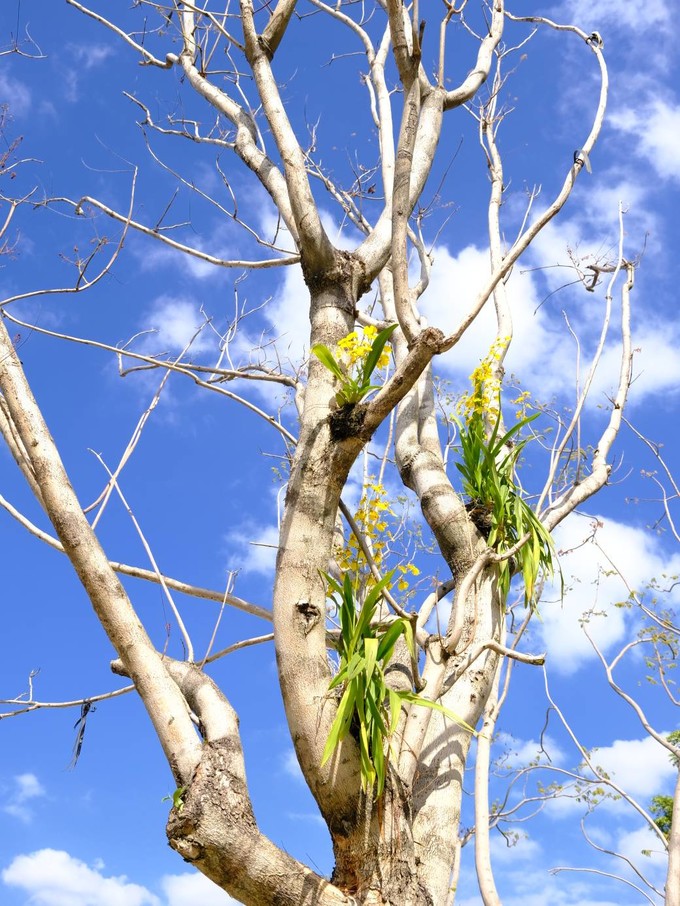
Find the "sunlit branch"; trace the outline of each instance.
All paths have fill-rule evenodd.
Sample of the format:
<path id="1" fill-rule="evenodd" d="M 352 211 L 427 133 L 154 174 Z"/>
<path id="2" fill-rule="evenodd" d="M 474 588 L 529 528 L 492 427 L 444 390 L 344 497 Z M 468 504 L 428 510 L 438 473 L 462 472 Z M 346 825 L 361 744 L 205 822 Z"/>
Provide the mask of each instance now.
<path id="1" fill-rule="evenodd" d="M 227 191 L 231 197 L 234 207 L 231 211 L 226 208 L 208 193 L 201 190 L 194 180 L 187 179 L 163 161 L 154 151 L 142 126 L 147 150 L 152 159 L 179 184 L 183 185 L 215 208 L 222 214 L 236 223 L 249 234 L 258 244 L 282 253 L 281 260 L 287 263 L 296 263 L 295 260 L 288 260 L 283 257 L 286 253 L 290 258 L 299 260 L 299 256 L 292 255 L 289 250 L 284 249 L 262 238 L 255 229 L 238 216 L 238 206 L 236 197 L 228 180 L 219 163 L 219 157 L 215 163 L 215 168 L 219 174 Z M 259 266 L 273 266 L 270 259 Z"/>
<path id="2" fill-rule="evenodd" d="M 594 874 L 599 876 L 611 878 L 620 882 L 634 889 L 651 904 L 655 906 L 655 901 L 643 890 L 631 881 L 621 876 L 598 869 L 583 867 L 578 867 L 561 866 L 550 869 L 551 874 L 555 874 L 566 871 L 578 873 L 587 873 Z"/>
<path id="3" fill-rule="evenodd" d="M 499 55 L 494 76 L 490 99 L 482 110 L 479 117 L 480 142 L 486 153 L 491 183 L 491 190 L 488 207 L 488 227 L 491 269 L 494 271 L 502 267 L 503 255 L 500 215 L 504 192 L 504 176 L 502 159 L 496 141 L 496 133 L 503 116 L 497 113 L 498 95 L 502 86 L 501 67 L 502 55 Z M 493 296 L 496 313 L 498 350 L 500 355 L 492 364 L 497 380 L 502 378 L 503 362 L 512 340 L 513 326 L 511 309 L 507 297 L 505 281 L 501 279 L 494 289 Z"/>
<path id="4" fill-rule="evenodd" d="M 359 208 L 353 201 L 348 192 L 338 188 L 330 177 L 321 168 L 317 163 L 312 160 L 311 156 L 307 153 L 306 157 L 310 174 L 321 181 L 331 196 L 341 208 L 346 216 L 355 227 L 366 235 L 370 232 L 371 226 L 361 212 Z"/>
<path id="5" fill-rule="evenodd" d="M 462 12 L 468 0 L 462 0 L 460 7 L 456 8 L 455 3 L 445 0 L 447 11 L 440 24 L 439 35 L 439 54 L 437 74 L 437 83 L 439 88 L 444 90 L 445 84 L 445 61 L 446 35 L 447 27 L 452 17 Z"/>
<path id="6" fill-rule="evenodd" d="M 492 686 L 484 711 L 482 727 L 477 737 L 477 751 L 475 763 L 474 798 L 475 832 L 475 864 L 479 888 L 484 906 L 502 906 L 496 886 L 491 862 L 490 841 L 489 772 L 491 747 L 497 718 L 500 675 L 503 662 L 500 658 L 495 668 Z"/>
<path id="7" fill-rule="evenodd" d="M 35 474 L 28 455 L 19 436 L 12 422 L 11 417 L 5 399 L 0 394 L 0 432 L 17 465 L 30 487 L 36 498 L 42 505 L 40 488 L 36 481 Z"/>
<path id="8" fill-rule="evenodd" d="M 403 110 L 397 146 L 393 178 L 392 201 L 391 267 L 392 271 L 394 300 L 397 317 L 409 346 L 420 331 L 418 320 L 413 310 L 408 275 L 408 244 L 407 227 L 412 208 L 410 201 L 411 176 L 413 168 L 414 150 L 419 127 L 422 88 L 419 74 L 421 59 L 421 50 L 417 30 L 418 9 L 415 3 L 410 13 L 413 18 L 412 23 L 403 4 L 394 0 L 386 0 L 394 53 L 404 92 Z M 411 35 L 407 36 L 406 24 L 411 25 Z"/>
<path id="9" fill-rule="evenodd" d="M 269 22 L 259 37 L 259 40 L 269 59 L 273 59 L 275 53 L 285 33 L 292 15 L 297 4 L 297 0 L 278 0 Z"/>
<path id="10" fill-rule="evenodd" d="M 216 15 L 205 7 L 207 6 L 199 7 L 187 0 L 182 0 L 183 7 L 208 19 L 220 34 L 223 37 L 232 45 L 236 47 L 240 50 L 244 50 L 243 45 L 231 34 L 225 29 L 223 22 L 227 17 L 226 12 L 220 16 Z"/>
<path id="11" fill-rule="evenodd" d="M 622 207 L 620 204 L 620 239 L 619 256 L 611 278 L 608 291 L 605 298 L 605 306 L 599 340 L 586 378 L 578 396 L 572 418 L 564 433 L 560 443 L 556 447 L 552 455 L 548 479 L 536 508 L 541 507 L 554 480 L 563 455 L 574 432 L 579 427 L 581 415 L 603 354 L 610 325 L 614 284 L 622 267 L 629 267 L 623 258 L 622 242 L 623 238 Z M 630 359 L 630 348 L 626 349 L 625 338 L 622 353 L 622 358 L 627 353 Z M 577 357 L 577 369 L 580 362 Z M 629 364 L 627 373 L 631 373 Z M 581 347 L 577 345 L 577 353 Z M 577 450 L 581 447 L 578 443 Z"/>
<path id="12" fill-rule="evenodd" d="M 176 63 L 176 58 L 174 54 L 168 53 L 164 61 L 157 58 L 136 41 L 126 32 L 104 17 L 83 5 L 75 0 L 65 0 L 68 4 L 104 26 L 113 32 L 126 43 L 139 53 L 143 57 L 142 65 L 153 65 L 165 69 L 171 68 Z"/>
<path id="13" fill-rule="evenodd" d="M 112 568 L 80 505 L 45 421 L 32 393 L 3 321 L 0 321 L 0 388 L 7 402 L 11 418 L 31 459 L 46 511 L 108 637 L 124 659 L 141 697 L 177 780 L 186 781 L 192 776 L 199 754 L 198 744 L 182 697 L 166 671 L 154 646 L 139 620 L 123 587 Z M 169 709 L 175 718 L 169 725 L 166 715 Z"/>
<path id="14" fill-rule="evenodd" d="M 478 53 L 475 67 L 470 71 L 464 80 L 457 88 L 447 91 L 445 95 L 444 109 L 448 110 L 461 105 L 471 100 L 488 77 L 491 67 L 494 53 L 502 38 L 504 22 L 504 0 L 492 0 L 493 4 L 492 17 L 488 35 L 482 40 Z"/>
<path id="15" fill-rule="evenodd" d="M 205 659 L 204 663 L 209 664 L 214 662 L 230 654 L 253 646 L 270 642 L 274 640 L 274 634 L 270 633 L 263 635 L 243 640 L 232 644 L 212 654 Z"/>
<path id="16" fill-rule="evenodd" d="M 673 497 L 680 500 L 680 488 L 674 478 L 672 473 L 664 459 L 661 455 L 659 446 L 639 432 L 625 417 L 623 420 L 628 428 L 645 444 L 652 453 L 663 469 L 671 485 L 673 492 Z M 657 484 L 661 489 L 663 494 L 663 502 L 664 510 L 670 526 L 672 533 L 677 541 L 680 542 L 680 534 L 671 516 L 669 504 L 669 496 L 658 479 L 655 479 Z"/>
<path id="17" fill-rule="evenodd" d="M 452 578 L 437 586 L 426 598 L 418 609 L 417 633 L 424 632 L 425 626 L 438 602 L 448 595 L 456 586 L 456 580 Z"/>
<path id="18" fill-rule="evenodd" d="M 86 703 L 94 704 L 121 696 L 135 691 L 135 685 L 129 685 L 112 691 L 75 700 L 45 702 L 33 699 L 32 695 L 28 696 L 19 696 L 13 699 L 0 699 L 0 705 L 16 706 L 16 710 L 0 713 L 0 720 L 42 709 L 59 709 L 79 707 Z M 273 641 L 274 635 L 270 633 L 265 635 L 241 640 L 211 654 L 203 663 L 208 664 L 213 663 L 233 653 L 261 644 Z M 165 577 L 166 581 L 170 583 L 174 581 Z"/>
<path id="19" fill-rule="evenodd" d="M 245 164 L 258 178 L 273 200 L 293 239 L 297 241 L 297 230 L 291 208 L 288 188 L 282 173 L 257 145 L 259 133 L 252 115 L 243 108 L 223 91 L 207 79 L 197 68 L 195 59 L 196 46 L 193 34 L 193 15 L 188 10 L 181 14 L 183 31 L 184 49 L 178 59 L 189 83 L 201 97 L 232 123 L 236 130 L 234 145 L 235 152 Z"/>
<path id="20" fill-rule="evenodd" d="M 649 881 L 644 876 L 630 859 L 622 853 L 602 847 L 596 843 L 587 832 L 585 824 L 585 819 L 581 819 L 581 830 L 585 840 L 594 850 L 621 860 L 628 866 L 649 889 L 659 897 L 663 897 L 663 892 L 659 890 Z"/>
<path id="21" fill-rule="evenodd" d="M 5 220 L 0 228 L 0 240 L 7 231 L 18 208 L 24 203 L 29 201 L 35 193 L 36 189 L 34 189 L 21 198 L 15 199 L 10 198 L 0 195 L 0 200 L 5 201 L 9 206 Z M 17 166 L 22 162 L 16 162 L 11 166 Z M 7 173 L 7 167 L 3 167 L 3 172 Z"/>
<path id="22" fill-rule="evenodd" d="M 175 240 L 156 229 L 127 218 L 98 200 L 89 196 L 85 196 L 76 203 L 66 198 L 58 198 L 53 200 L 73 205 L 76 214 L 82 214 L 82 207 L 87 204 L 99 210 L 113 220 L 127 224 L 131 228 L 160 242 L 171 248 L 215 266 L 230 269 L 259 269 L 292 265 L 300 262 L 299 254 L 261 260 L 235 259 L 224 259 L 211 255 L 196 248 L 186 245 Z"/>
<path id="23" fill-rule="evenodd" d="M 0 713 L 0 720 L 17 716 L 37 710 L 46 710 L 79 707 L 87 703 L 93 704 L 115 698 L 135 690 L 135 685 L 129 685 L 119 689 L 97 695 L 89 696 L 87 698 L 69 701 L 44 702 L 30 698 L 18 697 L 14 699 L 0 699 L 0 705 L 16 706 L 16 710 Z"/>
<path id="24" fill-rule="evenodd" d="M 227 577 L 225 585 L 225 591 L 212 633 L 204 655 L 199 666 L 202 668 L 208 660 L 214 644 L 224 612 L 227 603 L 227 599 L 234 586 L 236 571 L 229 571 Z"/>
<path id="25" fill-rule="evenodd" d="M 545 652 L 536 655 L 518 651 L 513 647 L 508 647 L 493 640 L 480 643 L 472 648 L 446 681 L 447 686 L 455 682 L 485 650 L 489 650 L 517 662 L 535 666 L 541 666 L 545 664 L 546 656 Z"/>
<path id="26" fill-rule="evenodd" d="M 668 843 L 668 867 L 666 879 L 666 901 L 665 906 L 680 906 L 680 771 L 679 771 L 674 790 L 670 832 Z"/>
<path id="27" fill-rule="evenodd" d="M 371 40 L 367 32 L 356 22 L 349 16 L 345 14 L 339 6 L 331 6 L 319 0 L 310 0 L 311 4 L 334 18 L 346 26 L 357 35 L 363 45 L 369 64 L 371 64 L 375 53 Z"/>
<path id="28" fill-rule="evenodd" d="M 422 100 L 412 155 L 411 174 L 408 203 L 408 213 L 412 211 L 424 187 L 431 170 L 437 144 L 441 130 L 443 114 L 442 95 L 435 89 L 431 89 Z M 392 197 L 392 188 L 393 180 L 389 181 L 393 171 L 391 162 L 384 172 L 386 202 L 372 232 L 357 248 L 356 255 L 365 268 L 367 277 L 373 279 L 378 276 L 390 257 L 393 237 L 392 216 L 394 205 Z M 387 127 L 383 120 L 381 134 L 385 134 Z M 391 138 L 385 135 L 385 143 L 392 142 Z"/>
<path id="29" fill-rule="evenodd" d="M 273 75 L 268 57 L 261 45 L 255 28 L 253 0 L 241 0 L 242 21 L 246 47 L 246 56 L 251 67 L 266 117 L 283 163 L 291 208 L 300 242 L 301 250 L 306 257 L 308 266 L 315 269 L 330 264 L 333 250 L 320 219 L 307 177 L 303 154 L 284 108 L 276 81 Z"/>

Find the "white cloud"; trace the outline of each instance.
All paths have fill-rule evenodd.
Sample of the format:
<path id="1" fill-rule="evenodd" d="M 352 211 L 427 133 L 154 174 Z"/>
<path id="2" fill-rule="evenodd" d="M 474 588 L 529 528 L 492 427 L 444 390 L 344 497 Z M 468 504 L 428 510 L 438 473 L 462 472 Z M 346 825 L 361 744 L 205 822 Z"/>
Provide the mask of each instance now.
<path id="1" fill-rule="evenodd" d="M 297 781 L 304 783 L 304 778 L 296 755 L 293 749 L 288 749 L 284 754 L 282 760 L 282 768 L 284 773 Z"/>
<path id="2" fill-rule="evenodd" d="M 115 47 L 111 45 L 93 43 L 69 44 L 66 48 L 67 53 L 75 59 L 82 68 L 91 69 L 101 65 L 115 53 Z"/>
<path id="3" fill-rule="evenodd" d="M 667 789 L 672 790 L 672 784 L 677 774 L 677 770 L 670 760 L 668 751 L 651 737 L 647 736 L 641 739 L 623 740 L 615 740 L 610 746 L 599 748 L 592 755 L 593 763 L 604 769 L 614 782 L 630 795 L 645 805 L 649 799 Z M 648 843 L 654 840 L 651 834 Z"/>
<path id="4" fill-rule="evenodd" d="M 680 105 L 670 102 L 654 96 L 645 106 L 635 108 L 627 107 L 613 114 L 610 123 L 618 130 L 631 138 L 632 150 L 649 162 L 660 179 L 680 181 Z"/>
<path id="5" fill-rule="evenodd" d="M 3 793 L 4 803 L 1 810 L 25 823 L 29 823 L 34 815 L 28 804 L 31 800 L 45 796 L 46 792 L 36 776 L 30 772 L 14 776 L 12 789 Z"/>
<path id="6" fill-rule="evenodd" d="M 105 877 L 101 872 L 101 868 L 94 869 L 65 852 L 52 849 L 43 849 L 30 854 L 17 856 L 0 875 L 4 884 L 22 889 L 28 895 L 33 906 L 161 906 L 158 897 L 142 886 L 130 882 L 124 877 Z"/>
<path id="7" fill-rule="evenodd" d="M 22 801 L 46 795 L 45 791 L 35 774 L 29 773 L 25 773 L 18 775 L 14 778 L 17 788 L 16 797 Z"/>
<path id="8" fill-rule="evenodd" d="M 650 0 L 645 5 L 645 16 L 641 17 L 633 4 L 621 4 L 620 0 L 571 0 L 567 5 L 568 11 L 565 18 L 573 20 L 585 30 L 597 28 L 601 30 L 606 26 L 617 29 L 638 39 L 642 32 L 664 30 L 669 29 L 672 21 L 672 9 L 665 0 Z"/>
<path id="9" fill-rule="evenodd" d="M 610 246 L 596 240 L 591 226 L 574 219 L 558 224 L 551 224 L 537 237 L 528 261 L 541 269 L 542 290 L 536 273 L 516 268 L 506 288 L 514 326 L 514 339 L 505 363 L 506 375 L 514 375 L 541 400 L 549 401 L 552 396 L 574 398 L 577 373 L 577 352 L 580 356 L 580 382 L 584 381 L 602 325 L 605 304 L 601 292 L 587 293 L 579 282 L 573 289 L 566 286 L 578 280 L 577 271 L 570 265 L 569 250 L 581 259 L 581 268 L 605 255 Z M 488 250 L 469 245 L 454 257 L 445 247 L 437 247 L 430 286 L 422 299 L 422 309 L 430 324 L 449 332 L 455 329 L 489 272 Z M 673 351 L 680 339 L 680 325 L 647 318 L 643 327 L 633 335 L 634 346 L 640 350 L 636 357 L 635 371 L 638 376 L 631 395 L 638 404 L 649 394 L 669 391 L 680 383 L 680 366 Z M 458 344 L 438 361 L 440 370 L 466 388 L 468 376 L 485 355 L 497 331 L 493 302 L 489 302 Z M 610 332 L 589 397 L 590 405 L 599 405 L 616 388 L 620 370 L 620 345 L 615 325 Z M 621 183 L 594 192 L 588 213 L 611 228 L 609 239 L 614 243 L 618 200 L 630 185 Z M 568 330 L 563 310 L 579 340 L 579 348 Z"/>
<path id="10" fill-rule="evenodd" d="M 202 280 L 219 276 L 224 276 L 225 272 L 224 268 L 194 255 L 182 252 L 160 242 L 148 241 L 144 243 L 134 243 L 133 249 L 143 271 L 149 271 L 167 269 L 172 266 L 191 279 Z M 203 253 L 222 260 L 228 260 L 238 256 L 233 248 L 225 242 L 217 240 L 209 246 L 201 239 L 194 237 L 187 245 Z"/>
<path id="11" fill-rule="evenodd" d="M 661 851 L 661 843 L 648 826 L 641 826 L 635 830 L 622 833 L 618 839 L 615 850 L 625 856 L 646 875 L 651 874 L 662 881 L 667 869 L 667 854 Z"/>
<path id="12" fill-rule="evenodd" d="M 309 346 L 310 330 L 309 311 L 309 291 L 304 282 L 300 266 L 295 265 L 285 268 L 283 280 L 273 297 L 264 310 L 264 314 L 271 327 L 271 333 L 276 339 L 276 348 L 282 359 L 297 363 L 305 360 Z"/>
<path id="13" fill-rule="evenodd" d="M 490 837 L 490 847 L 492 864 L 508 864 L 515 865 L 519 862 L 528 862 L 537 860 L 542 853 L 542 847 L 536 840 L 521 832 L 515 842 L 509 845 L 505 837 L 496 832 Z"/>
<path id="14" fill-rule="evenodd" d="M 83 73 L 89 72 L 85 79 L 86 86 L 91 78 L 90 70 L 98 68 L 115 53 L 115 47 L 106 45 L 94 43 L 90 44 L 67 44 L 64 57 L 59 63 L 60 75 L 60 84 L 66 100 L 70 103 L 77 103 L 82 96 Z"/>
<path id="15" fill-rule="evenodd" d="M 238 903 L 200 872 L 164 876 L 161 882 L 161 887 L 167 899 L 167 906 L 209 906 L 226 906 L 230 903 Z"/>
<path id="16" fill-rule="evenodd" d="M 225 540 L 228 546 L 229 567 L 235 569 L 244 574 L 252 573 L 264 575 L 271 575 L 274 571 L 279 539 L 279 532 L 276 525 L 264 525 L 251 522 L 247 522 L 240 525 L 238 529 L 227 534 Z"/>
<path id="17" fill-rule="evenodd" d="M 680 359 L 677 354 L 680 343 L 680 322 L 655 322 L 653 318 L 645 313 L 645 323 L 637 330 L 633 330 L 632 343 L 635 350 L 633 370 L 634 379 L 630 392 L 630 402 L 632 406 L 638 405 L 651 394 L 676 393 L 680 384 Z M 594 395 L 595 399 L 602 399 L 597 389 L 609 393 L 615 387 L 620 360 L 620 347 L 616 345 L 605 350 L 601 364 L 601 376 Z"/>
<path id="18" fill-rule="evenodd" d="M 9 114 L 14 117 L 20 117 L 29 113 L 31 108 L 32 98 L 31 92 L 27 85 L 21 81 L 12 77 L 5 72 L 0 72 L 0 97 L 3 103 L 9 104 Z"/>
<path id="19" fill-rule="evenodd" d="M 21 889 L 28 895 L 33 906 L 162 906 L 194 906 L 199 903 L 203 906 L 225 906 L 236 901 L 199 872 L 163 876 L 160 887 L 164 895 L 163 900 L 143 886 L 129 882 L 125 876 L 105 877 L 103 860 L 96 860 L 91 867 L 63 851 L 44 849 L 30 854 L 17 856 L 0 875 L 3 884 Z"/>
<path id="20" fill-rule="evenodd" d="M 561 319 L 555 328 L 551 322 L 552 310 L 542 307 L 535 276 L 531 272 L 521 273 L 517 268 L 507 285 L 507 297 L 512 313 L 514 340 L 505 363 L 506 374 L 516 374 L 526 388 L 536 385 L 542 399 L 549 398 L 553 393 L 562 392 L 573 383 L 574 357 L 566 330 Z M 469 245 L 454 256 L 443 245 L 436 249 L 430 284 L 422 301 L 422 309 L 429 323 L 449 333 L 456 328 L 485 281 L 490 269 L 488 250 Z M 441 357 L 439 367 L 451 377 L 465 379 L 486 354 L 496 334 L 496 322 L 494 306 L 490 300 L 459 343 L 447 354 Z M 566 258 L 565 245 L 560 238 L 561 259 Z"/>
<path id="21" fill-rule="evenodd" d="M 319 812 L 287 812 L 287 818 L 295 822 L 316 824 L 326 828 L 326 825 L 324 820 Z"/>
<path id="22" fill-rule="evenodd" d="M 502 894 L 505 889 L 513 892 L 502 896 L 503 906 L 573 906 L 619 906 L 630 901 L 618 899 L 614 901 L 601 897 L 586 883 L 570 880 L 566 874 L 550 878 L 542 867 L 526 866 L 516 871 L 499 874 L 497 879 Z M 480 895 L 456 899 L 456 906 L 480 906 Z"/>
<path id="23" fill-rule="evenodd" d="M 559 601 L 559 579 L 546 589 L 541 609 L 540 631 L 548 653 L 548 663 L 552 671 L 568 675 L 576 671 L 583 663 L 597 657 L 579 622 L 580 615 L 594 610 L 586 627 L 589 634 L 604 653 L 623 640 L 628 631 L 628 621 L 633 618 L 628 610 L 614 606 L 618 602 L 625 601 L 628 594 L 625 582 L 614 570 L 619 568 L 631 588 L 642 588 L 651 577 L 680 572 L 680 555 L 666 556 L 652 532 L 598 516 L 589 522 L 573 517 L 560 526 L 555 536 L 566 587 L 564 601 Z M 596 523 L 600 523 L 593 539 L 589 538 Z"/>
<path id="24" fill-rule="evenodd" d="M 204 328 L 192 343 L 191 352 L 198 353 L 217 345 L 215 336 L 206 323 L 206 318 L 201 312 L 199 304 L 189 297 L 181 297 L 162 295 L 156 299 L 144 320 L 143 329 L 154 332 L 143 335 L 135 345 L 136 350 L 141 348 L 146 354 L 179 353 L 185 348 L 200 327 Z"/>
<path id="25" fill-rule="evenodd" d="M 526 740 L 517 739 L 507 732 L 500 732 L 495 739 L 500 750 L 499 754 L 503 761 L 503 766 L 522 767 L 532 762 L 549 763 L 555 765 L 563 763 L 566 756 L 554 739 L 546 735 L 541 742 L 532 739 Z"/>

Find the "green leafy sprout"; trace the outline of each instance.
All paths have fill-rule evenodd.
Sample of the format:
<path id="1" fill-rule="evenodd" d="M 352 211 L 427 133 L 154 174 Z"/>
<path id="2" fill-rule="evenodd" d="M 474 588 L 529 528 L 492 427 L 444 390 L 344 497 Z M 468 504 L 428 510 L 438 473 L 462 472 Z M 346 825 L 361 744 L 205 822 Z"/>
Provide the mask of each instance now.
<path id="1" fill-rule="evenodd" d="M 326 574 L 322 574 L 339 614 L 340 634 L 337 648 L 340 659 L 339 669 L 329 685 L 329 690 L 344 687 L 322 757 L 322 765 L 326 763 L 341 742 L 351 732 L 358 742 L 360 750 L 362 789 L 374 790 L 376 799 L 380 797 L 384 790 L 389 761 L 392 754 L 389 741 L 397 726 L 402 704 L 422 705 L 439 711 L 473 733 L 473 728 L 439 703 L 425 699 L 413 691 L 392 689 L 386 683 L 385 670 L 391 659 L 398 640 L 403 636 L 410 653 L 415 656 L 415 645 L 412 626 L 408 619 L 401 617 L 394 619 L 385 628 L 375 622 L 383 590 L 392 579 L 392 571 L 370 590 L 362 604 L 358 605 L 350 576 L 345 572 L 342 585 Z"/>
<path id="2" fill-rule="evenodd" d="M 380 385 L 371 385 L 371 378 L 376 367 L 382 367 L 388 363 L 388 355 L 385 348 L 389 338 L 398 325 L 394 324 L 378 332 L 374 327 L 369 326 L 364 329 L 362 342 L 354 331 L 340 341 L 335 355 L 323 344 L 315 344 L 311 351 L 319 360 L 339 381 L 340 387 L 335 397 L 339 406 L 358 403 L 372 391 L 380 389 Z"/>
<path id="3" fill-rule="evenodd" d="M 184 803 L 183 797 L 187 790 L 187 786 L 182 786 L 175 789 L 175 791 L 170 795 L 163 797 L 162 802 L 172 801 L 172 807 L 176 809 L 178 812 L 182 810 Z"/>

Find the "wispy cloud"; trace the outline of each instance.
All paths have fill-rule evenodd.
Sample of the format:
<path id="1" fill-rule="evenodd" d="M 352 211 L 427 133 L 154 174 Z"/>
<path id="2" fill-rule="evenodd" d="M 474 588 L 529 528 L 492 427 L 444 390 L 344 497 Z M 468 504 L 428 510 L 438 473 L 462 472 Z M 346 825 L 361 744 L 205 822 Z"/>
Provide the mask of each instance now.
<path id="1" fill-rule="evenodd" d="M 8 105 L 10 116 L 21 118 L 30 112 L 32 103 L 32 96 L 31 91 L 27 85 L 22 81 L 11 76 L 6 72 L 0 71 L 0 98 L 2 98 L 2 102 Z"/>
<path id="2" fill-rule="evenodd" d="M 303 823 L 311 823 L 325 827 L 326 825 L 320 813 L 308 812 L 287 812 L 287 816 L 291 821 Z"/>
<path id="3" fill-rule="evenodd" d="M 82 95 L 81 88 L 83 80 L 83 73 L 87 72 L 89 80 L 91 70 L 98 68 L 116 53 L 114 46 L 110 46 L 96 43 L 88 44 L 82 44 L 70 44 L 66 46 L 64 55 L 59 64 L 59 70 L 60 82 L 66 101 L 70 103 L 75 103 L 79 101 Z"/>
<path id="4" fill-rule="evenodd" d="M 67 44 L 66 51 L 76 62 L 82 68 L 89 70 L 100 66 L 116 53 L 116 49 L 115 45 L 102 44 L 96 43 Z"/>

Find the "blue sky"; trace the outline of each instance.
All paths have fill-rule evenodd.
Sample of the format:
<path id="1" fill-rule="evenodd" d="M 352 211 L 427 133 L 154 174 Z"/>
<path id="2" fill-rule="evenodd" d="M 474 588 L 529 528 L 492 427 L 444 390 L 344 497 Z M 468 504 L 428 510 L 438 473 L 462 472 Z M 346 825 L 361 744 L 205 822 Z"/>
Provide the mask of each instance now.
<path id="1" fill-rule="evenodd" d="M 643 10 L 612 0 L 574 0 L 530 9 L 601 33 L 612 80 L 605 130 L 566 208 L 516 267 L 509 288 L 517 335 L 507 367 L 535 397 L 565 408 L 573 399 L 575 348 L 565 327 L 565 314 L 578 333 L 584 359 L 592 349 L 604 299 L 577 286 L 569 257 L 584 264 L 616 245 L 618 201 L 626 204 L 626 254 L 643 255 L 634 293 L 635 374 L 629 417 L 639 431 L 662 444 L 668 465 L 679 472 L 677 425 L 680 332 L 675 289 L 679 280 L 677 214 L 680 180 L 680 91 L 671 4 L 653 0 Z M 211 117 L 174 73 L 139 66 L 134 52 L 66 4 L 37 0 L 5 0 L 0 9 L 0 37 L 6 50 L 29 33 L 37 46 L 20 45 L 39 58 L 0 56 L 0 102 L 10 107 L 6 138 L 24 137 L 18 153 L 28 161 L 0 191 L 17 195 L 35 189 L 33 198 L 90 196 L 126 212 L 136 165 L 135 218 L 151 226 L 178 223 L 174 237 L 217 257 L 259 258 L 272 254 L 221 210 L 184 185 L 174 199 L 175 171 L 232 210 L 212 147 L 150 135 L 150 145 L 167 170 L 151 159 L 138 124 L 143 112 L 122 91 L 142 100 L 160 124 L 169 111 L 208 122 Z M 173 782 L 138 700 L 127 695 L 100 703 L 88 717 L 81 759 L 69 770 L 80 709 L 46 709 L 0 721 L 0 903 L 44 906 L 180 906 L 228 903 L 228 897 L 188 870 L 166 846 L 164 829 Z M 223 591 L 230 570 L 238 570 L 235 594 L 264 607 L 270 607 L 283 441 L 263 420 L 232 401 L 173 376 L 123 473 L 122 486 L 163 572 L 197 585 Z M 597 761 L 646 807 L 654 794 L 672 792 L 673 770 L 666 755 L 610 690 L 577 617 L 593 605 L 606 613 L 588 627 L 610 657 L 637 629 L 634 613 L 610 605 L 627 597 L 624 582 L 611 572 L 611 560 L 636 590 L 653 577 L 680 574 L 680 550 L 659 518 L 658 490 L 640 471 L 658 468 L 643 443 L 626 431 L 617 444 L 612 485 L 558 531 L 568 594 L 561 605 L 552 589 L 526 644 L 529 651 L 547 649 L 550 691 L 586 747 L 598 747 Z M 268 357 L 292 373 L 306 355 L 305 289 L 297 267 L 260 271 L 240 281 L 240 271 L 215 268 L 131 233 L 110 275 L 83 295 L 44 295 L 13 303 L 9 312 L 41 328 L 117 345 L 137 334 L 136 351 L 178 355 L 205 316 L 212 319 L 193 346 L 194 361 L 213 366 L 235 312 L 248 311 L 228 349 L 237 364 L 264 338 Z M 1 511 L 4 652 L 0 668 L 0 698 L 26 693 L 31 672 L 36 700 L 68 702 L 119 688 L 108 667 L 112 652 L 66 562 Z M 143 371 L 120 378 L 112 354 L 16 327 L 21 358 L 83 502 L 95 501 L 107 477 L 93 450 L 113 469 L 156 391 L 161 374 Z M 527 190 L 540 183 L 544 200 L 554 194 L 589 128 L 596 92 L 594 64 L 579 42 L 546 31 L 525 47 L 505 90 L 510 112 L 500 134 L 508 186 L 504 216 L 510 237 L 522 218 Z M 295 763 L 277 688 L 273 648 L 264 644 L 226 656 L 211 669 L 239 713 L 252 795 L 261 829 L 286 849 L 323 873 L 332 868 L 329 841 Z M 442 330 L 453 326 L 488 264 L 485 234 L 487 179 L 472 117 L 461 109 L 447 120 L 427 201 L 439 191 L 441 203 L 423 223 L 436 259 L 423 311 Z M 300 137 L 314 129 L 318 157 L 340 182 L 377 159 L 358 58 L 328 62 L 333 48 L 320 16 L 296 21 L 277 62 L 284 98 Z M 611 859 L 584 845 L 578 823 L 585 806 L 570 799 L 548 804 L 533 821 L 518 825 L 520 840 L 509 850 L 499 835 L 493 845 L 500 890 L 506 904 L 638 904 L 639 892 L 591 874 L 547 873 L 561 864 L 618 871 Z M 22 208 L 15 225 L 16 254 L 2 262 L 3 298 L 73 282 L 72 258 L 89 253 L 94 235 L 114 243 L 120 232 L 108 218 L 76 218 L 67 204 Z M 541 672 L 520 666 L 501 723 L 497 754 L 507 753 L 506 768 L 527 764 L 537 755 L 548 708 Z M 587 821 L 593 840 L 639 861 L 657 886 L 664 873 L 651 836 L 625 802 L 604 802 Z M 238 216 L 269 240 L 276 234 L 276 216 L 263 190 L 225 151 L 218 161 L 239 201 Z M 129 579 L 125 583 L 155 643 L 181 657 L 182 642 L 159 587 Z M 484 313 L 462 344 L 439 362 L 440 374 L 458 394 L 494 336 L 493 320 Z M 124 509 L 112 498 L 99 527 L 110 558 L 147 567 L 146 553 Z M 678 717 L 661 691 L 644 683 L 645 666 L 634 652 L 619 673 L 662 733 L 678 728 Z M 606 353 L 585 422 L 586 444 L 598 437 L 616 370 L 615 343 Z M 0 453 L 0 493 L 30 519 L 49 531 L 6 450 Z M 219 604 L 176 596 L 199 651 L 206 648 L 218 618 Z M 217 648 L 268 632 L 267 622 L 227 608 L 218 627 Z M 555 768 L 573 771 L 581 758 L 552 712 L 545 742 Z M 267 384 L 242 391 L 252 402 L 275 413 L 285 402 L 285 388 Z M 471 849 L 467 846 L 459 902 L 477 904 Z M 337 231 L 341 222 L 329 196 L 316 186 L 325 221 Z M 436 556 L 419 555 L 427 577 L 442 567 Z M 541 459 L 529 463 L 526 484 L 535 490 Z M 596 518 L 603 523 L 594 542 L 581 546 Z M 499 771 L 493 795 L 503 796 L 508 772 Z M 354 474 L 346 498 L 356 504 L 358 483 Z M 137 21 L 133 10 L 122 9 L 120 25 Z M 357 235 L 345 228 L 338 241 L 351 246 Z M 526 780 L 526 795 L 535 788 L 536 771 Z M 281 418 L 294 431 L 290 405 Z M 277 248 L 291 248 L 279 230 Z"/>

